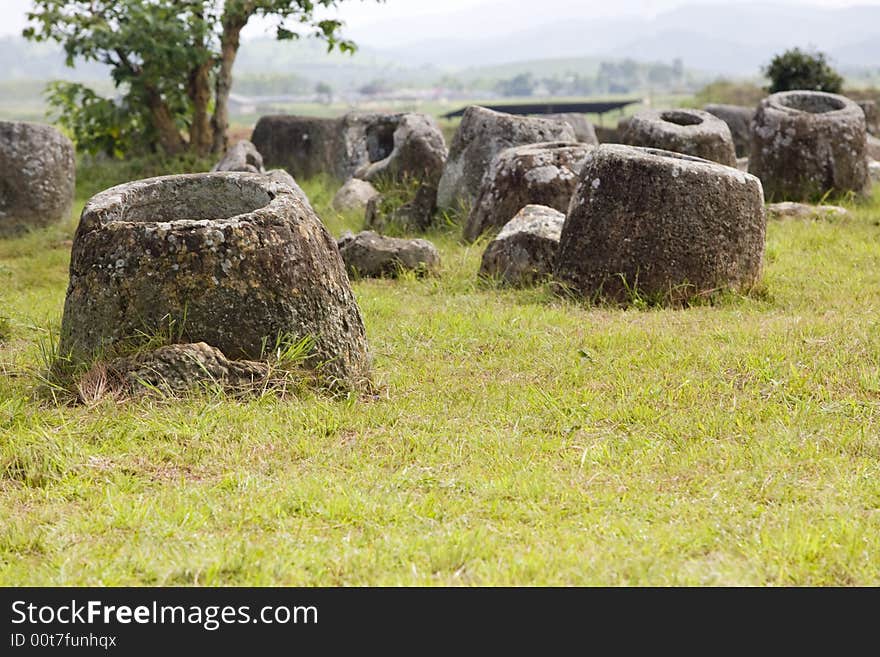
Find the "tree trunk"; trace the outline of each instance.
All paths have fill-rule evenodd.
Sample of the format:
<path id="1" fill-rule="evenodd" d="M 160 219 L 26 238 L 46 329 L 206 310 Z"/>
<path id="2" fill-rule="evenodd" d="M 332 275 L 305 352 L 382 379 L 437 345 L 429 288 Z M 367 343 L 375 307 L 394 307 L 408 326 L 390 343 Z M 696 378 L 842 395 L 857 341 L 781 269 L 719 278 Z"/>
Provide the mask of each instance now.
<path id="1" fill-rule="evenodd" d="M 205 157 L 211 153 L 213 146 L 213 128 L 208 109 L 211 100 L 210 77 L 212 64 L 210 60 L 192 71 L 189 82 L 188 94 L 193 104 L 194 109 L 193 118 L 190 130 L 190 149 L 200 156 Z"/>
<path id="2" fill-rule="evenodd" d="M 157 132 L 160 146 L 167 155 L 178 155 L 186 150 L 187 145 L 176 125 L 173 114 L 158 91 L 152 88 L 146 88 L 146 98 L 154 126 Z"/>
<path id="3" fill-rule="evenodd" d="M 218 155 L 226 150 L 228 143 L 228 130 L 229 124 L 228 101 L 232 85 L 232 71 L 240 44 L 240 34 L 242 29 L 247 23 L 249 15 L 242 10 L 243 14 L 223 17 L 223 32 L 221 38 L 221 55 L 220 66 L 216 80 L 216 86 L 215 109 L 212 120 L 213 132 L 213 152 Z"/>

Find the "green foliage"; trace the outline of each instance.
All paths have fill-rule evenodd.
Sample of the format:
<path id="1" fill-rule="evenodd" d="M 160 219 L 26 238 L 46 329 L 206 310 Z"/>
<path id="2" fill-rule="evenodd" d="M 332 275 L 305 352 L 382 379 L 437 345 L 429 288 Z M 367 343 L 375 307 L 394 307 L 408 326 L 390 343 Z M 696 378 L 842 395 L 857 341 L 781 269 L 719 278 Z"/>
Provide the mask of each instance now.
<path id="1" fill-rule="evenodd" d="M 0 317 L 0 345 L 7 341 L 10 337 L 12 333 L 11 325 L 9 319 L 1 314 Z"/>
<path id="2" fill-rule="evenodd" d="M 770 80 L 768 91 L 772 93 L 793 90 L 808 90 L 835 93 L 842 93 L 843 79 L 829 64 L 824 53 L 803 51 L 798 48 L 793 48 L 773 58 L 769 65 L 764 68 L 764 73 Z"/>
<path id="3" fill-rule="evenodd" d="M 353 52 L 355 44 L 339 36 L 340 21 L 319 19 L 316 10 L 336 7 L 344 0 L 177 0 L 173 2 L 145 2 L 141 0 L 35 0 L 24 36 L 35 41 L 57 41 L 63 45 L 69 67 L 78 59 L 109 65 L 113 82 L 122 95 L 121 111 L 134 110 L 147 128 L 143 131 L 145 140 L 173 155 L 189 147 L 201 154 L 225 142 L 226 101 L 231 83 L 231 74 L 242 28 L 255 16 L 276 19 L 278 39 L 293 39 L 305 32 L 344 52 Z M 85 148 L 115 153 L 135 146 L 130 139 L 113 137 L 128 132 L 110 102 L 81 87 L 53 90 L 62 123 L 79 128 Z M 80 110 L 76 107 L 76 98 L 87 100 L 89 107 Z M 213 105 L 214 120 L 207 120 Z"/>
<path id="4" fill-rule="evenodd" d="M 154 141 L 149 120 L 141 107 L 132 107 L 128 98 L 123 98 L 119 104 L 100 96 L 83 84 L 60 81 L 49 83 L 46 93 L 50 114 L 68 131 L 79 151 L 95 155 L 102 154 L 115 158 L 147 152 Z"/>

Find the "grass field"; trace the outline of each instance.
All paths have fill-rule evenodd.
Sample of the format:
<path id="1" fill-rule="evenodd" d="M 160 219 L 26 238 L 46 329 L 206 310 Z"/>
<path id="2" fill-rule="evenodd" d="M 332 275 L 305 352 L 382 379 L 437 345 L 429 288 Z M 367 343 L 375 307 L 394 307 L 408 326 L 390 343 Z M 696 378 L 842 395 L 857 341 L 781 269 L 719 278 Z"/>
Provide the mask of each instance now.
<path id="1" fill-rule="evenodd" d="M 680 310 L 592 307 L 557 298 L 546 288 L 514 291 L 477 280 L 481 245 L 462 246 L 453 227 L 431 233 L 444 258 L 442 277 L 354 282 L 374 357 L 378 395 L 336 400 L 313 392 L 291 400 L 271 394 L 239 401 L 213 393 L 78 406 L 56 405 L 38 393 L 43 350 L 57 337 L 67 278 L 69 247 L 75 221 L 0 244 L 0 434 L 0 585 L 880 585 L 880 193 L 845 220 L 772 222 L 768 230 L 765 276 L 761 294 Z M 328 208 L 333 187 L 320 180 L 303 184 L 331 231 L 360 227 L 357 217 L 339 217 Z M 81 172 L 78 206 L 94 191 L 133 172 Z"/>

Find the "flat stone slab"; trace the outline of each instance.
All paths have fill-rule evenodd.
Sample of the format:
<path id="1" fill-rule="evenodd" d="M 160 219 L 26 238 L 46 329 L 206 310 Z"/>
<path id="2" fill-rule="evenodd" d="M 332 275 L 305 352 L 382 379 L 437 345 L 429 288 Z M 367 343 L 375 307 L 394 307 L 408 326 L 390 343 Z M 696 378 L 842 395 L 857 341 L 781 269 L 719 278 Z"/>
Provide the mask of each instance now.
<path id="1" fill-rule="evenodd" d="M 226 391 L 233 392 L 246 390 L 268 381 L 271 367 L 265 362 L 228 359 L 222 351 L 205 342 L 168 345 L 132 356 L 112 360 L 106 367 L 107 375 L 113 379 L 110 383 L 111 388 L 116 387 L 126 394 L 140 394 L 156 391 L 164 393 L 180 393 L 207 386 L 217 386 Z"/>
<path id="2" fill-rule="evenodd" d="M 355 234 L 346 231 L 338 241 L 339 250 L 349 274 L 353 276 L 370 277 L 396 277 L 402 270 L 413 271 L 422 274 L 437 273 L 440 265 L 440 253 L 432 243 L 423 239 L 405 239 L 382 236 L 372 231 L 365 231 Z"/>
<path id="3" fill-rule="evenodd" d="M 766 209 L 768 219 L 795 219 L 818 218 L 842 218 L 850 215 L 849 211 L 842 207 L 831 205 L 814 205 L 796 202 L 780 202 L 778 203 L 767 204 Z"/>

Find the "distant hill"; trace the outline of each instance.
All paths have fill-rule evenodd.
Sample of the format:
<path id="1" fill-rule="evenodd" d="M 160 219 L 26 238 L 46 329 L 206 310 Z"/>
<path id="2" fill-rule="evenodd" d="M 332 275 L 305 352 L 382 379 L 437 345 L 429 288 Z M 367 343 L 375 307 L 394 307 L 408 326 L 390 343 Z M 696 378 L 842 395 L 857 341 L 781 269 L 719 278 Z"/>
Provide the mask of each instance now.
<path id="1" fill-rule="evenodd" d="M 638 14 L 614 18 L 588 15 L 595 10 L 573 0 L 541 0 L 540 11 L 518 4 L 508 17 L 503 3 L 480 6 L 471 11 L 449 11 L 436 21 L 439 36 L 401 45 L 409 32 L 416 36 L 431 31 L 423 24 L 430 19 L 397 23 L 390 13 L 376 12 L 381 22 L 355 35 L 361 47 L 356 56 L 326 52 L 326 46 L 315 41 L 277 42 L 269 37 L 244 41 L 235 70 L 237 78 L 286 75 L 306 86 L 325 81 L 336 89 L 353 89 L 378 80 L 398 87 L 431 85 L 450 75 L 466 81 L 485 78 L 504 78 L 527 72 L 539 77 L 574 71 L 584 75 L 594 74 L 600 60 L 631 58 L 639 62 L 670 62 L 681 58 L 686 70 L 699 76 L 756 77 L 773 55 L 791 46 L 814 47 L 828 53 L 835 64 L 847 73 L 880 68 L 880 5 L 831 8 L 776 2 L 692 4 L 651 17 Z M 98 64 L 79 64 L 74 72 L 64 66 L 62 50 L 54 44 L 24 42 L 20 37 L 0 38 L 0 80 L 64 78 L 107 81 L 106 69 Z M 633 0 L 615 0 L 622 12 L 641 6 Z M 479 35 L 481 26 L 487 26 L 485 39 Z M 460 26 L 456 38 L 443 34 L 455 31 Z"/>
<path id="2" fill-rule="evenodd" d="M 776 53 L 793 46 L 814 47 L 828 53 L 837 64 L 848 69 L 869 68 L 877 65 L 880 48 L 880 5 L 834 8 L 765 2 L 744 4 L 688 5 L 647 19 L 638 15 L 622 18 L 568 19 L 544 10 L 531 27 L 484 39 L 434 39 L 379 51 L 393 59 L 460 69 L 478 63 L 484 66 L 544 58 L 629 56 L 640 61 L 682 59 L 687 67 L 728 75 L 751 76 Z"/>

